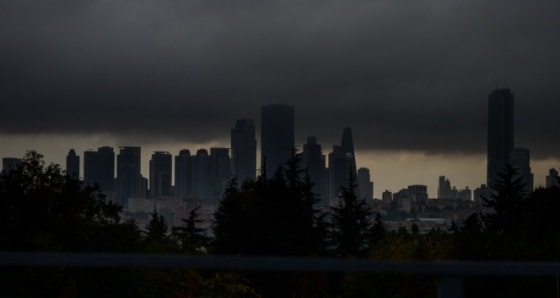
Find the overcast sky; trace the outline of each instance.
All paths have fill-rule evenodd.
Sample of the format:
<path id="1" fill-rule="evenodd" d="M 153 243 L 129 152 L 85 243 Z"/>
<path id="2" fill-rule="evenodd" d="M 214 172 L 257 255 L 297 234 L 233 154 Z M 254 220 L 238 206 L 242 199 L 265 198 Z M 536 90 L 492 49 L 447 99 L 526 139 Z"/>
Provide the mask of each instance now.
<path id="1" fill-rule="evenodd" d="M 464 160 L 485 167 L 487 95 L 496 87 L 509 87 L 515 95 L 515 145 L 529 148 L 535 163 L 542 163 L 544 167 L 557 167 L 560 153 L 560 116 L 560 1 L 516 0 L 459 0 L 277 1 L 210 1 L 206 0 L 132 1 L 46 1 L 2 0 L 0 4 L 0 156 L 11 154 L 13 149 L 41 136 L 56 136 L 56 146 L 96 148 L 97 143 L 150 146 L 165 150 L 188 144 L 229 144 L 229 131 L 238 118 L 253 117 L 258 126 L 261 106 L 270 103 L 294 104 L 296 112 L 296 142 L 301 145 L 309 135 L 317 135 L 327 154 L 339 140 L 344 126 L 352 126 L 356 148 L 373 168 L 382 156 L 433 156 L 441 161 Z M 473 166 L 438 163 L 441 175 L 448 168 Z M 485 172 L 466 173 L 484 182 Z"/>

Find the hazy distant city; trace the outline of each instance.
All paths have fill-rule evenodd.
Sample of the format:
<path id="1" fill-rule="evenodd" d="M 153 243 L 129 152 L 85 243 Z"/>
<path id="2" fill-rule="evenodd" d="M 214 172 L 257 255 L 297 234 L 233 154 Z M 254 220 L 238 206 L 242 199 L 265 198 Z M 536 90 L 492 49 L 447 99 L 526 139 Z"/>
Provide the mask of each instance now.
<path id="1" fill-rule="evenodd" d="M 84 185 L 99 185 L 101 191 L 112 201 L 124 206 L 125 215 L 135 219 L 142 227 L 149 222 L 148 214 L 155 208 L 171 223 L 176 223 L 187 216 L 189 210 L 202 206 L 204 218 L 208 225 L 229 181 L 234 177 L 239 186 L 247 179 L 255 180 L 259 174 L 271 177 L 295 154 L 299 155 L 300 167 L 306 170 L 318 200 L 317 207 L 326 208 L 337 204 L 339 197 L 339 189 L 347 183 L 350 174 L 356 177 L 359 188 L 359 196 L 367 200 L 376 212 L 384 216 L 388 223 L 395 220 L 394 230 L 408 220 L 419 219 L 425 222 L 425 232 L 438 225 L 444 227 L 482 210 L 479 198 L 488 196 L 488 185 L 494 185 L 497 175 L 509 163 L 518 169 L 529 194 L 533 189 L 533 174 L 530 168 L 530 149 L 514 147 L 514 98 L 509 89 L 496 89 L 488 96 L 487 173 L 487 184 L 459 188 L 442 173 L 438 180 L 437 198 L 429 198 L 426 184 L 403 185 L 401 190 L 395 191 L 383 190 L 381 198 L 374 198 L 374 182 L 369 169 L 356 164 L 352 127 L 341 128 L 340 143 L 332 148 L 323 148 L 316 136 L 308 136 L 307 141 L 302 147 L 294 143 L 295 128 L 294 122 L 296 110 L 294 106 L 279 104 L 266 105 L 261 108 L 261 133 L 260 140 L 261 164 L 257 165 L 257 139 L 254 119 L 248 118 L 238 119 L 231 129 L 231 146 L 192 150 L 185 148 L 174 156 L 165 150 L 153 152 L 149 161 L 149 177 L 143 177 L 142 172 L 141 146 L 101 147 L 80 153 L 70 148 L 64 167 L 68 175 L 83 180 Z M 17 167 L 21 159 L 14 157 L 3 157 L 3 170 L 8 171 Z M 558 170 L 551 168 L 547 176 L 546 188 L 557 185 Z M 300 152 L 294 151 L 296 147 L 303 148 Z"/>

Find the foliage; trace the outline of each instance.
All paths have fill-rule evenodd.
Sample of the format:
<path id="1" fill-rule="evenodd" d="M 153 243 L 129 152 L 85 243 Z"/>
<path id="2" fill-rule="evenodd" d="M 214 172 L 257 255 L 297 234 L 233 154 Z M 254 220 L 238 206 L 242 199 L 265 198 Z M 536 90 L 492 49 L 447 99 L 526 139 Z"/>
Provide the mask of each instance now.
<path id="1" fill-rule="evenodd" d="M 42 155 L 34 151 L 29 151 L 23 159 L 19 168 L 6 174 L 0 176 L 0 234 L 5 238 L 0 244 L 0 250 L 78 251 L 113 250 L 104 243 L 100 243 L 97 239 L 107 233 L 115 234 L 128 233 L 133 238 L 138 235 L 134 225 L 129 223 L 121 225 L 120 214 L 122 207 L 105 200 L 105 196 L 95 187 L 82 187 L 79 181 L 71 178 L 63 173 L 58 165 L 46 165 L 42 159 Z M 117 241 L 115 249 L 120 250 L 119 246 L 124 245 L 121 241 Z"/>
<path id="2" fill-rule="evenodd" d="M 182 227 L 173 227 L 172 235 L 173 241 L 177 243 L 179 252 L 187 254 L 203 254 L 207 248 L 210 238 L 205 235 L 205 229 L 197 227 L 204 221 L 200 219 L 198 211 L 201 207 L 198 207 L 191 210 L 187 219 L 182 219 L 184 226 Z"/>
<path id="3" fill-rule="evenodd" d="M 371 237 L 371 210 L 365 199 L 359 199 L 356 194 L 357 192 L 357 185 L 353 173 L 350 173 L 347 187 L 341 186 L 338 204 L 331 208 L 331 220 L 332 224 L 330 232 L 330 239 L 335 249 L 336 256 L 345 257 L 353 256 L 354 257 L 363 257 L 366 255 Z"/>

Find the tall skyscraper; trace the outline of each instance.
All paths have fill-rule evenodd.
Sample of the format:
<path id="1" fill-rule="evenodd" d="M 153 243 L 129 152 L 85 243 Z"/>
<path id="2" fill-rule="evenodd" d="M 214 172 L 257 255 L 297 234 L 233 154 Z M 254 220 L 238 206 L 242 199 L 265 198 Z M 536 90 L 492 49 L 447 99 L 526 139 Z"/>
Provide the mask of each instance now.
<path id="1" fill-rule="evenodd" d="M 302 162 L 303 168 L 307 169 L 310 180 L 313 184 L 312 190 L 314 194 L 316 194 L 320 201 L 318 204 L 321 206 L 327 206 L 326 194 L 327 195 L 324 191 L 326 181 L 324 181 L 325 161 L 321 146 L 320 144 L 317 144 L 317 138 L 313 136 L 307 138 L 307 143 L 303 147 L 302 158 Z"/>
<path id="2" fill-rule="evenodd" d="M 78 155 L 77 157 L 75 150 L 71 148 L 66 158 L 66 174 L 75 179 L 79 179 L 80 177 L 80 159 Z"/>
<path id="3" fill-rule="evenodd" d="M 231 159 L 229 155 L 229 148 L 210 148 L 210 155 L 213 167 L 214 176 L 213 179 L 213 199 L 217 200 L 222 197 L 223 194 L 228 182 L 230 179 L 232 174 L 231 169 Z"/>
<path id="4" fill-rule="evenodd" d="M 185 149 L 180 151 L 178 156 L 175 156 L 175 197 L 185 199 L 191 197 L 193 194 L 192 186 L 193 180 L 193 160 L 189 150 Z"/>
<path id="5" fill-rule="evenodd" d="M 193 158 L 193 182 L 192 186 L 195 197 L 203 201 L 209 202 L 214 199 L 213 195 L 214 176 L 215 172 L 214 171 L 213 163 L 206 149 L 199 149 L 196 154 Z"/>
<path id="6" fill-rule="evenodd" d="M 235 126 L 231 131 L 231 151 L 232 169 L 238 183 L 241 184 L 244 180 L 249 179 L 255 180 L 256 176 L 256 168 L 257 144 L 255 134 L 255 127 L 252 119 L 239 119 Z"/>
<path id="7" fill-rule="evenodd" d="M 530 163 L 530 151 L 525 148 L 513 148 L 510 153 L 509 160 L 510 165 L 518 170 L 518 177 L 521 177 L 523 182 L 525 185 L 525 193 L 530 194 L 533 190 L 533 174 L 531 170 Z"/>
<path id="8" fill-rule="evenodd" d="M 495 185 L 498 173 L 503 172 L 510 159 L 509 156 L 514 144 L 514 97 L 509 89 L 495 89 L 488 97 L 488 124 L 487 147 L 487 184 L 490 188 Z"/>
<path id="9" fill-rule="evenodd" d="M 447 199 L 452 198 L 451 191 L 451 185 L 449 180 L 444 176 L 440 176 L 439 178 L 438 185 L 438 199 Z"/>
<path id="10" fill-rule="evenodd" d="M 341 142 L 341 146 L 348 161 L 347 162 L 348 166 L 348 170 L 351 171 L 354 176 L 357 176 L 357 170 L 355 156 L 353 141 L 352 132 L 350 127 L 345 127 L 343 130 L 342 138 Z"/>
<path id="11" fill-rule="evenodd" d="M 546 176 L 546 188 L 559 187 L 560 187 L 560 182 L 558 172 L 556 169 L 552 168 L 549 170 L 549 174 L 550 175 Z"/>
<path id="12" fill-rule="evenodd" d="M 329 183 L 329 205 L 334 205 L 338 200 L 338 196 L 340 189 L 343 185 L 345 188 L 348 184 L 349 173 L 347 164 L 347 160 L 346 156 L 342 147 L 337 145 L 333 145 L 333 151 L 328 154 Z"/>
<path id="13" fill-rule="evenodd" d="M 279 167 L 283 166 L 286 161 L 290 159 L 294 145 L 294 106 L 279 104 L 273 104 L 261 107 L 261 150 L 262 158 L 266 160 L 266 176 L 272 177 Z"/>
<path id="14" fill-rule="evenodd" d="M 123 146 L 119 148 L 119 153 L 117 157 L 117 171 L 116 186 L 120 203 L 124 205 L 128 204 L 128 199 L 135 197 L 146 197 L 146 186 L 141 175 L 141 147 L 137 146 Z"/>
<path id="15" fill-rule="evenodd" d="M 92 186 L 97 183 L 99 184 L 101 192 L 111 192 L 115 190 L 115 183 L 114 179 L 115 175 L 115 155 L 112 147 L 105 146 L 103 147 L 99 147 L 97 151 L 90 150 L 84 151 L 84 182 L 88 185 Z"/>
<path id="16" fill-rule="evenodd" d="M 150 197 L 163 197 L 171 195 L 172 164 L 172 156 L 169 152 L 163 151 L 157 151 L 152 154 L 150 162 L 150 176 L 149 180 L 150 186 Z"/>
<path id="17" fill-rule="evenodd" d="M 360 194 L 360 198 L 363 199 L 369 200 L 373 200 L 374 183 L 371 180 L 370 172 L 368 168 L 359 168 L 357 177 Z"/>

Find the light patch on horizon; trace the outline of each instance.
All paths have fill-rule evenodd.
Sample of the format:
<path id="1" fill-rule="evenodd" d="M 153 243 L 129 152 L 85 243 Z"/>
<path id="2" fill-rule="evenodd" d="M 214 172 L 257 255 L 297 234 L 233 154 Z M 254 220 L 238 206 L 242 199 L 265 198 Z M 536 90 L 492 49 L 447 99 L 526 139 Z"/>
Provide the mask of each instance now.
<path id="1" fill-rule="evenodd" d="M 419 184 L 428 186 L 429 198 L 437 198 L 437 185 L 439 176 L 446 176 L 454 187 L 461 189 L 467 186 L 472 190 L 486 183 L 486 155 L 438 154 L 428 154 L 420 151 L 388 150 L 356 150 L 356 156 L 357 166 L 369 168 L 374 187 L 374 198 L 381 198 L 382 191 L 389 190 L 394 193 L 410 185 Z M 102 146 L 109 146 L 114 148 L 116 157 L 119 146 L 142 146 L 142 175 L 149 178 L 149 162 L 153 151 L 169 151 L 174 157 L 183 149 L 189 149 L 193 156 L 199 148 L 209 150 L 213 147 L 229 147 L 229 142 L 223 139 L 197 144 L 168 139 L 151 140 L 147 143 L 140 142 L 132 136 L 118 137 L 108 134 L 64 135 L 60 134 L 20 135 L 0 135 L 2 142 L 0 149 L 0 157 L 15 157 L 20 158 L 24 155 L 26 150 L 35 150 L 44 155 L 45 162 L 59 164 L 63 170 L 66 164 L 66 155 L 71 148 L 80 156 L 81 170 L 83 174 L 83 152 L 90 149 L 96 150 Z M 545 178 L 550 168 L 560 168 L 560 159 L 554 157 L 548 159 L 532 159 L 531 164 L 535 187 L 545 186 Z M 328 155 L 332 148 L 326 145 L 323 149 L 323 154 Z"/>

